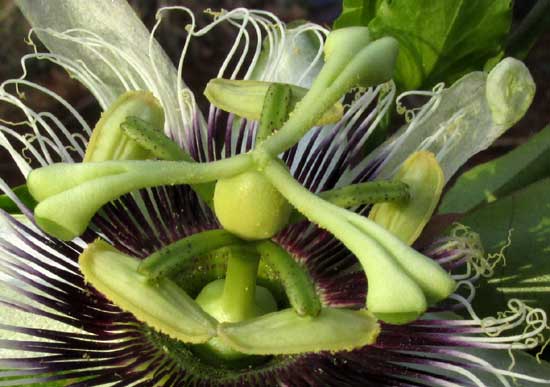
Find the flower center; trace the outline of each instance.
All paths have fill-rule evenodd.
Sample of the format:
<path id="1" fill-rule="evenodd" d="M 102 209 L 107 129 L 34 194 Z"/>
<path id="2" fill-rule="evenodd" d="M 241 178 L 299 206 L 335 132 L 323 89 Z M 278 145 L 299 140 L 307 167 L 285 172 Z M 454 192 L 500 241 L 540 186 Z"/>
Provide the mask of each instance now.
<path id="1" fill-rule="evenodd" d="M 202 308 L 219 322 L 238 322 L 254 318 L 277 310 L 277 303 L 269 290 L 256 284 L 259 261 L 259 257 L 256 251 L 242 248 L 232 248 L 230 252 L 225 279 L 221 279 L 210 282 L 203 288 L 195 300 Z M 206 357 L 220 358 L 228 362 L 234 361 L 248 356 L 235 350 L 222 341 L 217 336 L 206 343 L 196 347 L 196 351 Z"/>

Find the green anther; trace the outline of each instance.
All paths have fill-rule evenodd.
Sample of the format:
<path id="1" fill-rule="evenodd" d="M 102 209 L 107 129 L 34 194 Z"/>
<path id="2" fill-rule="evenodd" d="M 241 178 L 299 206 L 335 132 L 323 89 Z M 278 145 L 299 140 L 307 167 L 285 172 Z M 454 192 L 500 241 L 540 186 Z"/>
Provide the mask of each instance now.
<path id="1" fill-rule="evenodd" d="M 291 208 L 286 200 L 259 172 L 251 171 L 226 179 L 222 179 L 217 182 L 214 195 L 214 207 L 216 215 L 225 229 L 246 240 L 258 240 L 270 238 L 288 224 Z"/>
<path id="2" fill-rule="evenodd" d="M 420 151 L 412 154 L 403 164 L 395 176 L 395 180 L 408 184 L 410 195 L 410 200 L 403 202 L 380 203 L 375 205 L 369 214 L 369 218 L 395 235 L 405 243 L 410 245 L 417 239 L 432 215 L 439 201 L 445 180 L 441 167 L 432 153 L 424 151 Z"/>
<path id="3" fill-rule="evenodd" d="M 146 276 L 151 279 L 155 279 L 161 277 L 166 276 L 176 271 L 190 259 L 225 246 L 242 243 L 242 241 L 238 238 L 224 230 L 209 230 L 194 234 L 170 244 L 155 252 L 142 261 L 138 268 L 138 272 Z"/>
<path id="4" fill-rule="evenodd" d="M 205 312 L 177 285 L 169 279 L 163 278 L 153 284 L 137 272 L 139 260 L 123 254 L 101 240 L 98 240 L 88 246 L 79 258 L 79 264 L 86 282 L 91 284 L 111 301 L 120 308 L 133 314 L 138 320 L 175 339 L 188 343 L 202 343 L 206 342 L 216 335 L 217 321 Z"/>
<path id="5" fill-rule="evenodd" d="M 230 158 L 209 163 L 195 163 L 164 161 L 107 161 L 99 163 L 84 163 L 76 164 L 60 163 L 34 170 L 30 174 L 27 181 L 29 192 L 39 203 L 35 209 L 35 217 L 38 224 L 43 230 L 54 236 L 64 240 L 70 240 L 82 234 L 95 214 L 104 205 L 125 194 L 139 189 L 167 185 L 207 183 L 219 179 L 227 178 L 251 169 L 254 165 L 251 157 L 248 153 Z M 57 184 L 50 184 L 53 180 Z"/>
<path id="6" fill-rule="evenodd" d="M 120 126 L 121 130 L 130 138 L 138 144 L 144 149 L 148 150 L 152 156 L 162 160 L 195 162 L 192 158 L 172 140 L 165 136 L 163 132 L 156 129 L 147 122 L 135 117 L 128 117 Z M 211 207 L 214 190 L 214 183 L 204 183 L 202 184 L 195 184 L 191 185 L 192 189 L 198 194 L 203 201 Z"/>
<path id="7" fill-rule="evenodd" d="M 291 110 L 291 100 L 292 94 L 291 87 L 285 84 L 273 83 L 269 87 L 265 96 L 262 109 L 256 141 L 260 142 L 271 135 L 276 130 L 283 126 Z"/>
<path id="8" fill-rule="evenodd" d="M 409 190 L 407 184 L 399 181 L 373 181 L 371 182 L 359 183 L 319 193 L 321 198 L 339 207 L 348 208 L 366 204 L 385 202 L 407 202 L 410 197 Z"/>
<path id="9" fill-rule="evenodd" d="M 410 197 L 409 188 L 405 183 L 398 181 L 372 181 L 350 185 L 318 193 L 319 197 L 328 202 L 342 208 L 350 208 L 362 205 L 386 202 L 406 203 Z M 295 210 L 291 215 L 290 223 L 295 223 L 304 219 L 303 215 Z"/>
<path id="10" fill-rule="evenodd" d="M 156 99 L 150 92 L 144 91 L 131 91 L 122 95 L 103 113 L 101 118 L 96 125 L 94 129 L 85 153 L 83 162 L 95 162 L 109 160 L 142 160 L 150 158 L 152 153 L 125 135 L 120 126 L 128 117 L 133 116 L 145 121 L 156 130 L 161 131 L 164 126 L 164 113 L 162 107 Z"/>
<path id="11" fill-rule="evenodd" d="M 279 85 L 285 87 L 289 87 L 291 91 L 288 112 L 292 111 L 298 103 L 307 93 L 308 89 L 293 85 L 260 81 L 244 80 L 232 80 L 220 78 L 216 78 L 209 81 L 205 89 L 204 94 L 211 104 L 225 111 L 233 113 L 240 117 L 246 118 L 252 120 L 260 120 L 264 106 L 264 102 L 269 88 L 273 85 Z M 337 101 L 327 108 L 315 123 L 317 125 L 325 125 L 337 122 L 342 118 L 344 108 L 342 104 Z"/>
<path id="12" fill-rule="evenodd" d="M 355 311 L 344 309 L 323 308 L 317 317 L 299 317 L 292 308 L 272 313 L 253 319 L 237 323 L 221 323 L 218 328 L 218 338 L 228 346 L 242 353 L 253 355 L 280 355 L 299 354 L 326 351 L 334 352 L 341 351 L 348 351 L 375 343 L 381 329 L 374 316 L 367 311 Z"/>
<path id="13" fill-rule="evenodd" d="M 270 241 L 264 241 L 256 244 L 257 251 L 261 254 L 261 258 L 273 269 L 277 272 L 285 290 L 291 305 L 298 315 L 303 316 L 317 316 L 321 309 L 321 302 L 318 296 L 313 282 L 308 274 L 292 257 L 292 256 L 281 247 Z"/>
<path id="14" fill-rule="evenodd" d="M 120 125 L 121 130 L 131 139 L 148 151 L 155 157 L 162 160 L 183 161 L 193 162 L 192 158 L 173 141 L 160 131 L 149 123 L 137 117 L 127 117 L 125 121 Z"/>

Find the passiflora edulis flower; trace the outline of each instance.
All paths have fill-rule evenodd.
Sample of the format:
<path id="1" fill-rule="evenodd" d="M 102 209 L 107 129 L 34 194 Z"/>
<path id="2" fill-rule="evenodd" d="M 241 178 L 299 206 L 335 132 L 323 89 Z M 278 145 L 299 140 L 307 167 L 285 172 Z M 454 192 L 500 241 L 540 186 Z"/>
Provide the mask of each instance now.
<path id="1" fill-rule="evenodd" d="M 0 141 L 27 179 L 28 191 L 39 204 L 31 212 L 3 182 L 2 188 L 22 210 L 23 219 L 1 213 L 7 227 L 0 240 L 2 283 L 2 330 L 0 376 L 12 378 L 0 384 L 18 385 L 68 379 L 73 386 L 118 385 L 180 386 L 185 385 L 510 385 L 513 378 L 531 383 L 549 383 L 541 378 L 502 368 L 485 359 L 486 352 L 536 348 L 546 327 L 546 314 L 512 299 L 509 312 L 494 319 L 479 319 L 470 306 L 475 280 L 490 264 L 472 231 L 457 225 L 451 234 L 418 251 L 412 247 L 431 217 L 446 182 L 469 157 L 488 146 L 523 115 L 534 94 L 534 83 L 522 62 L 506 58 L 488 74 L 475 71 L 446 89 L 441 85 L 425 93 L 430 99 L 419 111 L 408 111 L 408 124 L 367 156 L 363 147 L 392 104 L 396 93 L 391 77 L 399 45 L 390 37 L 372 40 L 366 28 L 356 27 L 331 32 L 310 22 L 290 29 L 269 12 L 241 9 L 218 13 L 210 25 L 198 29 L 190 12 L 181 6 L 159 9 L 157 26 L 150 35 L 125 2 L 69 2 L 54 6 L 50 1 L 20 1 L 20 6 L 51 53 L 34 53 L 23 59 L 42 58 L 57 62 L 91 91 L 105 112 L 92 131 L 75 109 L 51 91 L 22 78 L 3 82 L 0 89 L 0 99 L 21 109 L 34 133 L 30 139 L 4 123 L 0 128 Z M 182 78 L 182 66 L 188 46 L 223 22 L 236 27 L 236 39 L 216 78 L 206 86 L 205 94 L 211 104 L 207 115 L 202 115 Z M 153 35 L 167 12 L 187 13 L 186 40 L 177 69 L 168 61 Z M 16 91 L 26 86 L 56 99 L 82 126 L 77 132 L 47 112 L 37 112 L 21 102 Z M 462 319 L 452 312 L 463 308 L 471 319 Z M 25 155 L 16 152 L 16 142 L 25 144 Z"/>

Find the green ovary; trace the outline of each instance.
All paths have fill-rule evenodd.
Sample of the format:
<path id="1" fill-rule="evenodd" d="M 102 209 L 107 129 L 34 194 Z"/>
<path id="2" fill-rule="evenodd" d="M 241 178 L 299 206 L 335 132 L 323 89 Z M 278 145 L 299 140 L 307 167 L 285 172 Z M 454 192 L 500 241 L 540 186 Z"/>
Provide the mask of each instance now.
<path id="1" fill-rule="evenodd" d="M 291 207 L 287 200 L 271 185 L 263 175 L 256 171 L 244 173 L 231 178 L 219 180 L 216 185 L 214 195 L 214 207 L 217 216 L 224 229 L 244 239 L 251 240 L 269 239 L 287 225 L 291 211 Z"/>

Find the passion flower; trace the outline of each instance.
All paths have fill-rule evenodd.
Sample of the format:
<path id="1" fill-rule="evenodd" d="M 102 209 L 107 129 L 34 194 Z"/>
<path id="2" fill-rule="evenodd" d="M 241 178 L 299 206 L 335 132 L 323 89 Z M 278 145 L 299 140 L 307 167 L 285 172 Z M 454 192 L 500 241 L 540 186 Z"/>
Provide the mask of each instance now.
<path id="1" fill-rule="evenodd" d="M 20 220 L 2 212 L 8 231 L 0 239 L 4 318 L 1 329 L 9 334 L 1 343 L 0 376 L 12 377 L 11 386 L 65 379 L 74 386 L 117 385 L 458 385 L 509 384 L 511 378 L 542 384 L 550 381 L 496 367 L 482 358 L 487 350 L 531 349 L 539 344 L 547 322 L 545 312 L 512 300 L 509 314 L 488 320 L 479 320 L 464 293 L 488 263 L 472 231 L 460 229 L 420 251 L 410 247 L 434 211 L 443 183 L 475 152 L 489 145 L 514 120 L 493 118 L 522 116 L 533 95 L 527 69 L 508 59 L 497 66 L 498 77 L 474 72 L 447 89 L 435 89 L 430 100 L 405 128 L 365 158 L 362 147 L 391 105 L 396 90 L 390 80 L 398 46 L 391 37 L 372 41 L 366 28 L 330 32 L 310 23 L 289 30 L 271 13 L 241 9 L 217 14 L 212 25 L 197 30 L 193 16 L 183 7 L 159 9 L 158 24 L 166 12 L 180 10 L 192 18 L 178 71 L 167 61 L 163 52 L 125 3 L 70 2 L 57 9 L 49 2 L 19 2 L 52 54 L 41 54 L 63 66 L 90 89 L 107 112 L 102 122 L 111 122 L 124 90 L 152 91 L 161 107 L 165 125 L 136 109 L 117 119 L 119 126 L 99 125 L 92 133 L 75 109 L 52 92 L 21 79 L 2 83 L 0 99 L 22 108 L 35 132 L 37 145 L 2 127 L 0 141 L 19 166 L 38 205 L 32 213 L 3 182 L 2 187 L 27 217 Z M 217 76 L 217 89 L 206 121 L 196 108 L 192 94 L 181 81 L 181 64 L 190 41 L 225 21 L 238 28 L 236 42 Z M 12 84 L 35 88 L 60 101 L 83 126 L 85 144 L 80 144 L 58 120 L 50 122 L 42 114 L 24 106 L 7 88 Z M 247 89 L 250 80 L 268 83 L 261 101 L 243 107 L 227 102 L 223 86 Z M 513 103 L 484 94 L 493 79 L 511 79 L 509 70 L 527 87 L 514 89 Z M 105 159 L 81 163 L 91 146 L 116 145 L 116 138 L 140 151 L 127 158 L 110 151 Z M 34 170 L 12 145 L 7 135 L 22 141 L 41 167 Z M 339 99 L 355 87 L 363 88 L 349 106 L 339 110 Z M 248 56 L 251 32 L 258 34 L 258 47 L 251 60 Z M 485 132 L 473 148 L 469 142 L 472 129 Z M 463 307 L 472 318 L 464 321 L 451 312 Z M 265 34 L 270 45 L 262 52 L 261 39 Z M 78 157 L 69 152 L 60 136 L 67 140 Z"/>

